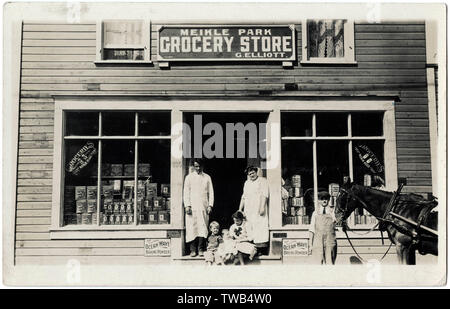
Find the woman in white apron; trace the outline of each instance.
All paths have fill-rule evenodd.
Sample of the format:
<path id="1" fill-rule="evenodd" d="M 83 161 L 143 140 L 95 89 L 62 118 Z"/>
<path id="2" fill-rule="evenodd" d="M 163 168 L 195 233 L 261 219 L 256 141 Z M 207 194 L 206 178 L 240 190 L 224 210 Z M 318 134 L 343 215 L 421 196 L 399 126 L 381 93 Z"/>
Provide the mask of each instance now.
<path id="1" fill-rule="evenodd" d="M 269 186 L 266 178 L 257 176 L 258 167 L 249 166 L 246 170 L 249 179 L 245 182 L 239 210 L 243 211 L 250 227 L 249 232 L 250 233 L 249 238 L 252 239 L 255 245 L 258 249 L 267 247 L 269 239 L 268 203 L 269 193 Z"/>
<path id="2" fill-rule="evenodd" d="M 196 256 L 198 251 L 199 256 L 203 256 L 206 249 L 205 246 L 205 240 L 208 235 L 209 214 L 211 213 L 214 202 L 214 194 L 212 182 L 210 176 L 203 172 L 203 165 L 201 159 L 195 159 L 190 163 L 194 170 L 186 176 L 184 186 L 184 199 L 186 231 L 186 242 L 190 244 L 190 256 Z"/>

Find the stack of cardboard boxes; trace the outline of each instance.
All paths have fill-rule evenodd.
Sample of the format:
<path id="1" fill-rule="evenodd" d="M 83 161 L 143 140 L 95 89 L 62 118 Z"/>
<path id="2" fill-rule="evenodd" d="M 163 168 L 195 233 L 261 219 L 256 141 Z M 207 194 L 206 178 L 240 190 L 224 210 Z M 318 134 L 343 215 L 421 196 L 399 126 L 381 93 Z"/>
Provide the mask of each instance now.
<path id="1" fill-rule="evenodd" d="M 102 166 L 102 176 L 100 198 L 100 225 L 125 225 L 134 224 L 136 219 L 134 207 L 136 199 L 137 203 L 137 218 L 139 224 L 166 224 L 170 223 L 170 185 L 154 183 L 150 172 L 150 164 L 139 163 L 138 168 L 138 176 L 136 197 L 135 196 L 135 180 L 130 178 L 135 175 L 134 164 L 114 164 L 104 163 Z M 64 192 L 64 225 L 77 224 L 97 224 L 97 204 L 98 198 L 97 185 L 93 186 L 66 186 Z M 96 173 L 91 176 L 96 177 Z"/>
<path id="2" fill-rule="evenodd" d="M 283 213 L 283 224 L 310 224 L 310 219 L 306 212 L 306 208 L 304 204 L 304 194 L 303 189 L 301 185 L 301 175 L 293 175 L 291 179 L 291 185 L 288 189 L 289 195 L 287 209 L 286 213 Z"/>

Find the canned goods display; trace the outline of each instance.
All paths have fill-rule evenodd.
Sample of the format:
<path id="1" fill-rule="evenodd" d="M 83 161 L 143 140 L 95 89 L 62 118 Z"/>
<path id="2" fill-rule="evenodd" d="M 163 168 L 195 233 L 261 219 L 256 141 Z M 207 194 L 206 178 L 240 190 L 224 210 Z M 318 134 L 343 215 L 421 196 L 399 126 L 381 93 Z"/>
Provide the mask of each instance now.
<path id="1" fill-rule="evenodd" d="M 294 197 L 302 197 L 303 195 L 303 189 L 299 187 L 292 188 L 294 189 Z"/>
<path id="2" fill-rule="evenodd" d="M 108 220 L 109 224 L 115 224 L 115 216 L 113 215 L 109 215 Z"/>
<path id="3" fill-rule="evenodd" d="M 101 214 L 101 219 L 102 217 L 101 222 L 104 226 L 105 225 L 109 224 L 108 216 L 105 214 Z"/>
<path id="4" fill-rule="evenodd" d="M 120 202 L 120 213 L 125 213 L 126 211 L 126 203 L 124 202 Z"/>
<path id="5" fill-rule="evenodd" d="M 372 181 L 371 176 L 370 174 L 365 174 L 364 177 L 364 186 L 366 186 L 370 187 L 372 185 Z"/>
<path id="6" fill-rule="evenodd" d="M 291 206 L 304 206 L 304 201 L 303 197 L 295 197 L 291 198 Z"/>
<path id="7" fill-rule="evenodd" d="M 123 216 L 119 215 L 115 215 L 114 218 L 115 216 L 115 224 L 121 224 L 121 217 Z"/>
<path id="8" fill-rule="evenodd" d="M 330 183 L 329 186 L 329 192 L 330 196 L 334 197 L 338 196 L 340 188 L 339 184 L 335 183 Z"/>

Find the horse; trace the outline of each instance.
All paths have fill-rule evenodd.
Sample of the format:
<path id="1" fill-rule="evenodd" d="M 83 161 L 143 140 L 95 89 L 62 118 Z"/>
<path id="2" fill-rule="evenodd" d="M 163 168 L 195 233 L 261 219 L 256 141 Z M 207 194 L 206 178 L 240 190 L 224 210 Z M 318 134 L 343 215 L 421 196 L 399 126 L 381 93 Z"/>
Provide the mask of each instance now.
<path id="1" fill-rule="evenodd" d="M 387 231 L 390 241 L 395 245 L 399 264 L 416 265 L 416 249 L 422 254 L 427 254 L 438 255 L 438 244 L 436 236 L 408 223 L 393 216 L 386 212 L 394 193 L 368 187 L 352 183 L 346 183 L 340 189 L 336 202 L 335 213 L 337 225 L 341 225 L 345 228 L 346 226 L 345 221 L 357 207 L 362 207 L 379 220 L 380 229 Z M 415 194 L 399 194 L 389 210 L 403 217 L 434 230 L 437 230 L 437 212 L 428 212 L 438 204 L 435 200 L 431 201 L 425 200 L 422 196 Z M 425 210 L 426 215 L 423 214 Z"/>

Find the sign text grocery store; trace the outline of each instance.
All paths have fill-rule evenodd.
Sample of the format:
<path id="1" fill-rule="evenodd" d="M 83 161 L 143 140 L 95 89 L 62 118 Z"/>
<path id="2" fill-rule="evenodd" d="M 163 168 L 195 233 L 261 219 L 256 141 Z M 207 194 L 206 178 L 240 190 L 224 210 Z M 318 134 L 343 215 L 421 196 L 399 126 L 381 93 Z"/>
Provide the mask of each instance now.
<path id="1" fill-rule="evenodd" d="M 295 60 L 295 33 L 293 25 L 282 25 L 260 26 L 256 25 L 248 26 L 217 26 L 160 26 L 158 33 L 158 60 L 167 61 L 205 61 L 242 60 L 291 61 Z"/>

